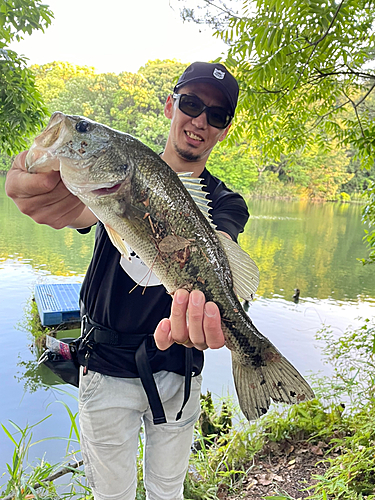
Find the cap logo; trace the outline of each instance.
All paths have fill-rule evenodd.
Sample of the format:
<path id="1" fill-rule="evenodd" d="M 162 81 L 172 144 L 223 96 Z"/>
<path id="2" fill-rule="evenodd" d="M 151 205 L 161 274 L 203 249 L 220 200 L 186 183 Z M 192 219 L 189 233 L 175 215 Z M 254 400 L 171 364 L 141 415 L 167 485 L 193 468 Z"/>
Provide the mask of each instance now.
<path id="1" fill-rule="evenodd" d="M 225 72 L 217 68 L 215 68 L 213 72 L 213 76 L 218 79 L 220 80 L 224 79 L 225 75 Z"/>

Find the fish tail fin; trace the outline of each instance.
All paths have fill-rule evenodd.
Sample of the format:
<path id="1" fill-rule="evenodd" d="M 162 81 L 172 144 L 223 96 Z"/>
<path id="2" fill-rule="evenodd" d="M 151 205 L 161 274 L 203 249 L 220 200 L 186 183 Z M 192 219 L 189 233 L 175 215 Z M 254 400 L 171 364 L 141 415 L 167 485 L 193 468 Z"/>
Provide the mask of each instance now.
<path id="1" fill-rule="evenodd" d="M 306 400 L 314 398 L 314 394 L 309 385 L 299 372 L 292 366 L 290 362 L 277 351 L 272 349 L 267 356 L 268 361 L 260 366 L 254 366 L 254 364 L 245 364 L 241 363 L 239 358 L 232 350 L 232 370 L 240 407 L 245 416 L 249 420 L 255 420 L 267 412 L 272 400 L 275 402 L 282 402 L 290 404 L 298 403 Z"/>

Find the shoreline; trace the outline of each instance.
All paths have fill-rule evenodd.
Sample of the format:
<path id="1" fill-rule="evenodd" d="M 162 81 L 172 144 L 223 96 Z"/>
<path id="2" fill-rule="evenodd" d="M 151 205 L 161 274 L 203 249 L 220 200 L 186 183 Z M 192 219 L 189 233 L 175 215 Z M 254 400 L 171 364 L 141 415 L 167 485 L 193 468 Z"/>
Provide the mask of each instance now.
<path id="1" fill-rule="evenodd" d="M 367 200 L 349 199 L 351 200 L 339 199 L 309 198 L 300 197 L 296 196 L 282 196 L 262 195 L 252 194 L 240 192 L 247 202 L 255 200 L 273 200 L 294 202 L 299 201 L 307 201 L 313 203 L 327 203 L 360 204 L 365 205 Z M 0 170 L 0 176 L 5 177 L 9 170 Z"/>

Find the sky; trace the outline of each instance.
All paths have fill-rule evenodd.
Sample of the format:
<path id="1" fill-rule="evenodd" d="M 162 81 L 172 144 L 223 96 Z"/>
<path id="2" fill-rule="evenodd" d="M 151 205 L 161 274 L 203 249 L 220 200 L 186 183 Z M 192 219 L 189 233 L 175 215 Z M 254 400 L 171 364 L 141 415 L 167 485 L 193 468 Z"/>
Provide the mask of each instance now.
<path id="1" fill-rule="evenodd" d="M 43 64 L 55 61 L 66 61 L 76 65 L 93 66 L 99 72 L 110 72 L 119 73 L 123 71 L 135 72 L 149 60 L 160 59 L 176 59 L 184 63 L 213 60 L 226 52 L 224 42 L 212 36 L 213 32 L 208 28 L 203 28 L 193 23 L 183 23 L 178 13 L 178 2 L 174 0 L 172 9 L 168 0 L 44 0 L 54 14 L 54 22 L 43 32 L 35 31 L 21 42 L 13 43 L 9 48 L 29 58 L 29 64 Z"/>

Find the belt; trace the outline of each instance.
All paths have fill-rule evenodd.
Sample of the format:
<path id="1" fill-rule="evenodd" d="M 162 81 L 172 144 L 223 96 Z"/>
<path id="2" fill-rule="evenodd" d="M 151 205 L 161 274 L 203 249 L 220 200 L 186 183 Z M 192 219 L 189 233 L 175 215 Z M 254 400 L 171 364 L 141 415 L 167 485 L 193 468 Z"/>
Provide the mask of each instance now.
<path id="1" fill-rule="evenodd" d="M 125 335 L 105 327 L 95 322 L 88 317 L 85 307 L 81 304 L 82 326 L 82 347 L 86 346 L 92 349 L 96 343 L 126 347 L 129 349 L 134 349 L 135 357 L 135 362 L 141 382 L 147 397 L 153 417 L 154 424 L 161 424 L 167 422 L 164 410 L 155 381 L 147 353 L 147 348 L 156 347 L 153 334 L 135 335 Z M 180 419 L 184 408 L 190 396 L 193 359 L 192 348 L 185 348 L 185 371 L 184 398 L 181 408 L 176 417 L 176 421 Z M 86 357 L 88 363 L 89 353 Z M 83 374 L 87 372 L 87 367 Z"/>

